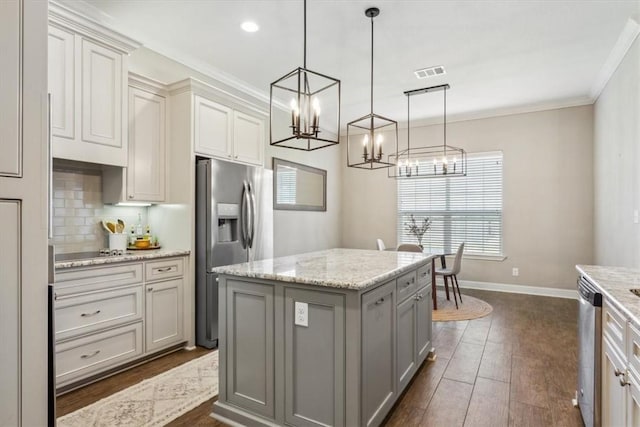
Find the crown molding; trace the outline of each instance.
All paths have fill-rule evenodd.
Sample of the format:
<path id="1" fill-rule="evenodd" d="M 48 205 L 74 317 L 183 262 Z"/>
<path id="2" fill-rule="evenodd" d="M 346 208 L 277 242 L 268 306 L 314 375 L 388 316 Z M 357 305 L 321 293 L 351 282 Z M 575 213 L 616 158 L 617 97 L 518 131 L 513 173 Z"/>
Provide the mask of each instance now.
<path id="1" fill-rule="evenodd" d="M 619 36 L 614 46 L 602 67 L 595 82 L 591 88 L 589 94 L 591 99 L 595 102 L 598 98 L 624 59 L 627 53 L 637 38 L 640 33 L 640 25 L 637 18 L 629 18 L 625 26 Z"/>
<path id="2" fill-rule="evenodd" d="M 250 110 L 267 118 L 268 114 L 265 110 L 241 97 L 227 91 L 194 78 L 190 77 L 168 85 L 168 91 L 171 96 L 174 96 L 185 93 L 192 93 L 205 96 L 215 101 L 221 102 L 231 106 L 236 106 L 241 108 Z"/>
<path id="3" fill-rule="evenodd" d="M 128 72 L 128 85 L 148 92 L 160 95 L 166 97 L 169 93 L 167 84 L 147 77 L 133 72 Z"/>
<path id="4" fill-rule="evenodd" d="M 108 45 L 118 50 L 122 53 L 127 54 L 141 47 L 141 43 L 123 34 L 117 32 L 74 10 L 55 1 L 49 1 L 49 22 L 55 26 L 65 28 Z"/>

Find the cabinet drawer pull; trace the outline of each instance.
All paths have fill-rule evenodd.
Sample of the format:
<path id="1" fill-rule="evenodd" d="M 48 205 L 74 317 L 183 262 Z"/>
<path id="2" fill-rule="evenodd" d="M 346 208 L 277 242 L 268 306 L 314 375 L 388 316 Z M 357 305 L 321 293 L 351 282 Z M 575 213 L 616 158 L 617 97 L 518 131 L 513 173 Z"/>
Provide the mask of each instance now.
<path id="1" fill-rule="evenodd" d="M 428 270 L 427 272 L 423 272 L 422 275 L 422 277 L 426 277 L 428 273 Z"/>
<path id="2" fill-rule="evenodd" d="M 147 292 L 152 292 L 153 291 L 153 287 L 148 287 L 147 290 Z"/>
<path id="3" fill-rule="evenodd" d="M 81 359 L 86 359 L 91 358 L 99 354 L 100 352 L 100 350 L 97 350 L 90 354 L 85 354 L 81 355 Z"/>
<path id="4" fill-rule="evenodd" d="M 378 305 L 382 304 L 385 300 L 385 298 L 383 297 L 381 298 L 374 303 L 377 305 Z"/>
<path id="5" fill-rule="evenodd" d="M 614 374 L 616 377 L 623 376 L 624 376 L 624 371 L 623 373 L 620 369 L 616 368 L 615 367 Z"/>
<path id="6" fill-rule="evenodd" d="M 620 379 L 619 378 L 620 385 L 623 387 L 632 385 L 631 384 L 631 383 L 628 379 L 627 380 L 625 375 L 622 375 Z"/>
<path id="7" fill-rule="evenodd" d="M 98 314 L 101 313 L 101 310 L 96 310 L 95 312 L 91 313 L 83 313 L 82 312 L 81 317 L 90 317 Z"/>
<path id="8" fill-rule="evenodd" d="M 411 285 L 411 282 L 409 281 L 407 281 L 404 285 L 405 288 Z"/>
<path id="9" fill-rule="evenodd" d="M 173 267 L 161 267 L 163 268 L 158 268 L 157 271 L 160 272 L 165 272 L 172 271 Z"/>

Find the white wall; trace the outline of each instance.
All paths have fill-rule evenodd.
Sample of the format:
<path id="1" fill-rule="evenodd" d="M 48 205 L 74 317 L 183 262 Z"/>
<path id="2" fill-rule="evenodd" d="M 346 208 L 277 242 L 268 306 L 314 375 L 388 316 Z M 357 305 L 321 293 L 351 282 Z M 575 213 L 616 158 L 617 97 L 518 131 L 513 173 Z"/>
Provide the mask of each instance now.
<path id="1" fill-rule="evenodd" d="M 492 261 L 464 259 L 461 279 L 476 281 L 572 289 L 575 285 L 575 264 L 593 262 L 593 184 L 592 161 L 593 141 L 592 126 L 593 114 L 592 105 L 531 113 L 448 123 L 448 143 L 471 152 L 503 150 L 504 159 L 503 230 L 504 261 Z M 386 170 L 368 171 L 343 168 L 343 243 L 345 247 L 374 249 L 376 237 L 382 238 L 388 246 L 396 246 L 396 181 L 388 178 Z M 442 125 L 412 127 L 411 141 L 435 141 L 427 145 L 442 143 Z M 400 130 L 400 143 L 406 145 L 406 130 Z M 520 276 L 514 278 L 511 273 L 513 267 L 519 267 Z"/>
<path id="2" fill-rule="evenodd" d="M 640 267 L 640 225 L 633 223 L 634 210 L 640 210 L 640 151 L 638 147 L 640 140 L 640 39 L 636 39 L 596 102 L 594 109 L 594 135 L 595 243 L 595 264 L 634 267 Z"/>
<path id="3" fill-rule="evenodd" d="M 265 167 L 271 170 L 272 156 L 327 170 L 327 212 L 291 211 L 274 211 L 274 256 L 281 256 L 341 246 L 341 223 L 340 218 L 341 208 L 340 187 L 341 177 L 341 165 L 340 148 L 332 147 L 310 152 L 305 152 L 277 147 L 267 146 L 265 150 Z M 171 83 L 189 77 L 195 78 L 239 96 L 267 110 L 269 106 L 264 101 L 256 99 L 223 84 L 210 77 L 146 48 L 141 48 L 132 53 L 129 59 L 130 71 L 166 83 Z M 176 212 L 184 216 L 187 212 L 180 213 L 176 206 L 151 209 L 160 215 L 169 214 L 175 216 Z M 278 120 L 288 120 L 288 116 L 283 114 L 278 116 Z"/>

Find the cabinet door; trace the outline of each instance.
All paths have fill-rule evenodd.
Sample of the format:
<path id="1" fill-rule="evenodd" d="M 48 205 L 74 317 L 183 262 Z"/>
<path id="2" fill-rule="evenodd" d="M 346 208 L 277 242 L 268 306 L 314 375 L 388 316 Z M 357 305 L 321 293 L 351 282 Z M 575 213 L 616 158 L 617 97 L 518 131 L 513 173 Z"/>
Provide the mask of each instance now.
<path id="1" fill-rule="evenodd" d="M 263 162 L 263 154 L 265 140 L 264 129 L 264 120 L 250 116 L 241 112 L 234 111 L 233 130 L 233 154 L 235 159 L 242 162 L 249 163 L 262 166 Z"/>
<path id="2" fill-rule="evenodd" d="M 627 399 L 627 427 L 635 427 L 640 426 L 640 382 L 634 374 L 629 373 L 627 379 L 630 384 L 626 386 Z"/>
<path id="3" fill-rule="evenodd" d="M 86 39 L 82 39 L 82 66 L 81 70 L 82 76 L 82 140 L 87 143 L 99 144 L 114 147 L 122 147 L 122 94 L 123 90 L 122 81 L 122 55 L 92 42 Z"/>
<path id="4" fill-rule="evenodd" d="M 51 128 L 53 136 L 72 139 L 75 137 L 75 81 L 74 34 L 49 25 L 48 44 L 48 83 L 51 96 Z"/>
<path id="5" fill-rule="evenodd" d="M 397 389 L 400 393 L 411 379 L 416 369 L 417 363 L 416 357 L 417 355 L 416 337 L 417 315 L 417 300 L 414 295 L 398 305 L 397 311 Z"/>
<path id="6" fill-rule="evenodd" d="M 0 50 L 2 57 L 0 64 L 0 116 L 1 120 L 0 131 L 0 175 L 17 176 L 21 175 L 21 154 L 22 150 L 20 132 L 21 126 L 21 45 L 20 10 L 21 6 L 19 1 L 1 1 L 0 6 Z"/>
<path id="7" fill-rule="evenodd" d="M 146 300 L 145 329 L 146 353 L 183 341 L 183 279 L 177 279 L 168 281 L 146 284 Z"/>
<path id="8" fill-rule="evenodd" d="M 396 387 L 395 353 L 396 335 L 396 312 L 395 289 L 396 285 L 395 280 L 362 295 L 362 389 L 363 421 L 366 426 L 380 424 L 393 403 L 397 392 Z"/>
<path id="9" fill-rule="evenodd" d="M 602 414 L 601 425 L 606 426 L 625 426 L 625 419 L 627 390 L 620 385 L 620 376 L 616 376 L 616 372 L 620 371 L 624 372 L 625 367 L 623 361 L 608 339 L 604 337 L 602 343 L 602 386 L 601 390 L 602 396 Z"/>
<path id="10" fill-rule="evenodd" d="M 0 371 L 0 425 L 17 425 L 19 420 L 20 370 L 20 295 L 21 291 L 20 268 L 20 204 L 16 201 L 0 200 L 0 222 L 5 225 L 0 230 L 0 271 L 2 271 L 2 280 L 0 284 L 0 340 L 3 344 L 0 348 L 0 358 L 3 367 Z"/>
<path id="11" fill-rule="evenodd" d="M 325 293 L 292 288 L 284 288 L 285 306 L 285 421 L 291 425 L 344 426 L 345 412 L 344 402 L 345 396 L 345 304 L 344 295 Z M 307 326 L 296 325 L 296 302 L 307 304 Z"/>
<path id="12" fill-rule="evenodd" d="M 417 333 L 417 364 L 420 365 L 425 359 L 431 350 L 432 346 L 432 289 L 430 284 L 417 291 L 417 323 L 416 327 Z"/>
<path id="13" fill-rule="evenodd" d="M 127 174 L 127 200 L 138 201 L 164 201 L 165 195 L 165 140 L 166 98 L 132 87 L 129 90 L 129 135 L 128 148 L 129 152 Z"/>
<path id="14" fill-rule="evenodd" d="M 233 113 L 232 109 L 196 95 L 194 98 L 194 141 L 196 154 L 226 158 L 228 159 L 232 158 L 232 123 Z"/>
<path id="15" fill-rule="evenodd" d="M 258 414 L 271 418 L 275 417 L 274 371 L 274 286 L 226 279 L 226 300 L 227 312 L 225 332 L 227 353 L 226 379 L 226 394 L 228 402 L 250 410 Z"/>

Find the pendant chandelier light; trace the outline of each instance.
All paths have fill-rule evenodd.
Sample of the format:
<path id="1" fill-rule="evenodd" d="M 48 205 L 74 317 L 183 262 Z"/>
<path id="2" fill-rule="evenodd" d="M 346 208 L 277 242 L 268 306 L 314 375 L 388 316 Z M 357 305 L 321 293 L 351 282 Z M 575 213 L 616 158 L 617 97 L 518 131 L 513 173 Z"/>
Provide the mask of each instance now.
<path id="1" fill-rule="evenodd" d="M 407 148 L 390 155 L 390 162 L 396 163 L 396 167 L 388 169 L 388 177 L 397 179 L 416 178 L 429 178 L 466 176 L 467 170 L 467 155 L 465 150 L 447 144 L 447 125 L 446 120 L 447 90 L 451 87 L 447 84 L 403 92 L 407 97 Z M 412 147 L 410 138 L 411 134 L 410 119 L 410 102 L 413 95 L 443 91 L 443 145 Z"/>
<path id="2" fill-rule="evenodd" d="M 398 135 L 397 122 L 373 113 L 373 98 L 374 32 L 373 18 L 379 15 L 380 11 L 378 8 L 370 8 L 365 11 L 365 15 L 371 20 L 371 64 L 370 73 L 371 77 L 370 94 L 370 113 L 347 124 L 347 162 L 349 167 L 368 169 L 392 168 L 396 163 L 383 161 L 383 147 L 394 147 L 396 153 L 398 149 Z"/>
<path id="3" fill-rule="evenodd" d="M 303 66 L 295 69 L 274 82 L 270 86 L 270 145 L 306 151 L 310 151 L 334 145 L 339 143 L 340 117 L 340 80 L 328 76 L 308 69 L 307 64 L 307 51 L 306 0 L 304 0 Z M 275 116 L 283 111 L 287 111 L 279 121 Z"/>

